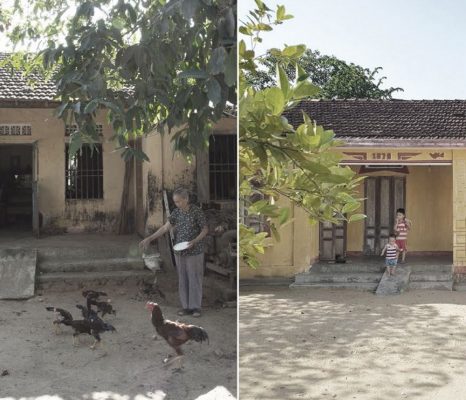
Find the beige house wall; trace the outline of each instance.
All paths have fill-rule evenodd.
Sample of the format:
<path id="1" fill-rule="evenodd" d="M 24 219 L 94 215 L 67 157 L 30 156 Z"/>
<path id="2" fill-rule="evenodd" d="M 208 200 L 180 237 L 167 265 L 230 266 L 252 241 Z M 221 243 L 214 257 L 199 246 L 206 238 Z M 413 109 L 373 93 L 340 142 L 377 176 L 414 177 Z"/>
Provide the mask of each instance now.
<path id="1" fill-rule="evenodd" d="M 406 207 L 407 216 L 413 223 L 408 239 L 408 250 L 421 252 L 438 251 L 452 251 L 453 241 L 453 209 L 452 205 L 453 197 L 453 174 L 451 166 L 408 166 L 409 174 L 399 174 L 383 171 L 369 174 L 373 176 L 383 176 L 402 175 L 406 176 Z M 354 252 L 361 252 L 363 248 L 364 232 L 364 220 L 348 224 L 347 230 L 347 251 Z M 364 198 L 364 182 L 359 187 L 359 197 Z M 360 209 L 363 213 L 364 206 Z"/>
<path id="2" fill-rule="evenodd" d="M 116 143 L 110 139 L 113 134 L 112 128 L 106 122 L 104 113 L 98 116 L 97 123 L 103 124 L 103 199 L 87 200 L 65 200 L 65 144 L 68 140 L 64 133 L 64 122 L 54 116 L 54 108 L 0 108 L 0 124 L 31 124 L 32 136 L 0 136 L 0 146 L 7 144 L 29 144 L 31 148 L 24 150 L 32 152 L 32 144 L 37 141 L 38 150 L 39 210 L 42 215 L 43 228 L 66 230 L 74 232 L 116 230 L 119 216 L 125 169 L 125 164 L 119 151 L 115 151 Z M 174 154 L 170 135 L 150 134 L 142 140 L 142 150 L 150 157 L 150 162 L 143 162 L 138 171 L 142 174 L 142 187 L 137 187 L 136 170 L 133 170 L 129 203 L 130 213 L 135 207 L 137 196 L 142 196 L 138 204 L 143 204 L 144 210 L 141 220 L 145 221 L 145 227 L 137 229 L 141 233 L 148 227 L 159 227 L 163 222 L 162 187 L 170 191 L 179 186 L 185 186 L 196 192 L 196 161 L 189 162 L 179 154 Z M 236 118 L 223 118 L 214 128 L 214 134 L 236 134 Z M 208 151 L 197 154 L 202 161 L 201 174 L 208 174 Z"/>
<path id="3" fill-rule="evenodd" d="M 31 136 L 0 136 L 0 145 L 9 144 L 31 144 L 37 141 L 38 157 L 39 210 L 43 218 L 43 227 L 66 228 L 72 231 L 91 230 L 106 230 L 114 228 L 119 212 L 124 172 L 124 165 L 119 152 L 114 152 L 115 144 L 109 140 L 113 134 L 111 127 L 106 123 L 104 115 L 99 116 L 97 122 L 103 125 L 103 186 L 104 198 L 93 200 L 65 201 L 65 143 L 69 139 L 65 138 L 63 121 L 55 117 L 53 108 L 0 108 L 0 124 L 31 124 Z"/>
<path id="4" fill-rule="evenodd" d="M 255 269 L 245 266 L 240 266 L 240 279 L 247 279 L 265 277 L 291 277 L 300 272 L 305 271 L 318 256 L 319 252 L 319 233 L 318 224 L 311 225 L 307 214 L 300 208 L 289 205 L 291 210 L 292 222 L 285 226 L 279 231 L 281 239 L 279 242 L 273 242 L 273 246 L 266 249 L 264 255 L 260 257 L 261 265 L 259 268 Z"/>
<path id="5" fill-rule="evenodd" d="M 442 150 L 444 162 L 453 159 L 453 166 L 424 165 L 420 166 L 408 165 L 409 172 L 406 176 L 406 205 L 407 215 L 413 222 L 413 228 L 409 235 L 408 246 L 409 251 L 430 252 L 448 252 L 453 250 L 456 265 L 463 267 L 466 274 L 466 150 L 448 150 Z M 318 224 L 311 226 L 305 214 L 300 210 L 293 209 L 295 220 L 281 232 L 282 240 L 267 250 L 261 258 L 261 266 L 255 270 L 244 266 L 240 266 L 240 279 L 267 277 L 290 277 L 305 270 L 319 255 L 319 231 Z M 363 248 L 364 230 L 364 221 L 358 221 L 347 225 L 347 251 L 361 252 Z M 369 152 L 369 159 L 374 154 L 390 152 L 393 160 L 400 153 L 410 153 L 413 149 L 352 149 L 337 149 L 341 153 L 346 150 L 351 153 Z M 436 150 L 424 150 L 415 150 L 418 160 L 423 160 Z M 398 175 L 402 174 L 380 171 L 369 175 Z M 358 188 L 358 196 L 364 198 L 364 182 Z M 359 166 L 351 166 L 355 171 L 359 171 Z M 364 212 L 364 205 L 362 204 L 359 212 Z"/>
<path id="6" fill-rule="evenodd" d="M 142 167 L 143 183 L 143 189 L 142 193 L 145 212 L 145 233 L 160 227 L 165 221 L 163 198 L 163 188 L 169 192 L 180 186 L 186 187 L 199 196 L 199 176 L 203 178 L 209 175 L 208 150 L 199 153 L 190 161 L 180 154 L 174 152 L 171 139 L 176 130 L 169 134 L 150 133 L 143 141 L 142 149 L 149 158 L 151 162 L 144 162 Z M 223 118 L 213 128 L 213 134 L 236 134 L 236 118 Z M 201 201 L 209 201 L 206 197 Z"/>
<path id="7" fill-rule="evenodd" d="M 453 262 L 455 270 L 455 274 L 463 276 L 462 281 L 466 273 L 466 151 L 462 150 L 457 150 L 453 152 L 453 237 Z"/>

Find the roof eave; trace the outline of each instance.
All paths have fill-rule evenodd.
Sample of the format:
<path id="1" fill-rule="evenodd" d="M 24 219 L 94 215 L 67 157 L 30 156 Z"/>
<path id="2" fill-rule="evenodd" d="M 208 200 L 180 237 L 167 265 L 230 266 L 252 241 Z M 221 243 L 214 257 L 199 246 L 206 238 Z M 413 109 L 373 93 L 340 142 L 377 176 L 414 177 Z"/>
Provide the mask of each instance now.
<path id="1" fill-rule="evenodd" d="M 444 138 L 439 139 L 433 138 L 418 138 L 414 139 L 402 138 L 391 139 L 385 138 L 347 138 L 349 137 L 342 138 L 337 136 L 336 139 L 344 142 L 343 147 L 393 147 L 397 148 L 408 147 L 424 147 L 428 148 L 432 147 L 435 148 L 439 147 L 452 148 L 462 148 L 466 147 L 466 138 L 450 138 L 452 139 Z"/>

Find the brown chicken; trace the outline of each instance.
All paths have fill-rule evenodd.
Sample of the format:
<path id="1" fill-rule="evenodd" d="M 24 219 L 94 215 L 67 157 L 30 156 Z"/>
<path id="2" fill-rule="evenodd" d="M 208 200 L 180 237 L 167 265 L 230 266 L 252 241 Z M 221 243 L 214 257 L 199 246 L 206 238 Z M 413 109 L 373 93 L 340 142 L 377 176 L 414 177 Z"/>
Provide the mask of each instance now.
<path id="1" fill-rule="evenodd" d="M 181 346 L 188 341 L 193 340 L 197 342 L 209 341 L 207 332 L 201 327 L 168 320 L 164 319 L 160 306 L 156 303 L 152 302 L 146 302 L 146 308 L 151 311 L 151 321 L 157 333 L 166 340 L 169 345 L 175 350 L 176 355 L 172 360 L 168 361 L 168 359 L 164 361 L 167 365 L 177 361 L 179 362 L 179 368 L 181 368 L 181 361 L 183 354 Z"/>

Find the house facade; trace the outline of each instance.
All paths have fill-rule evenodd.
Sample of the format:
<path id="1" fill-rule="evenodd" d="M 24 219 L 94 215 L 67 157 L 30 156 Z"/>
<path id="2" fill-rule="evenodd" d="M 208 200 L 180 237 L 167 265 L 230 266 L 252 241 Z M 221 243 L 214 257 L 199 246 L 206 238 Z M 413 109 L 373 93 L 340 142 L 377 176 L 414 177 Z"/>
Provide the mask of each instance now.
<path id="1" fill-rule="evenodd" d="M 4 68 L 0 68 L 0 229 L 40 232 L 117 232 L 124 201 L 128 222 L 129 232 L 137 232 L 143 235 L 161 225 L 164 220 L 163 190 L 170 192 L 176 187 L 182 185 L 192 190 L 197 196 L 197 201 L 202 203 L 217 202 L 222 206 L 233 207 L 236 202 L 236 118 L 226 116 L 214 127 L 209 150 L 198 154 L 191 163 L 173 151 L 169 135 L 149 134 L 134 143 L 149 156 L 150 162 L 133 161 L 127 177 L 128 169 L 119 152 L 115 151 L 116 143 L 110 139 L 114 133 L 106 121 L 105 112 L 101 111 L 96 118 L 101 140 L 95 152 L 85 147 L 75 156 L 70 156 L 68 150 L 70 135 L 76 127 L 66 125 L 53 114 L 56 108 L 54 85 L 41 80 L 32 88 L 19 72 L 13 73 Z"/>
<path id="2" fill-rule="evenodd" d="M 300 125 L 302 110 L 327 129 L 332 129 L 343 144 L 334 150 L 341 155 L 341 164 L 350 167 L 357 175 L 366 177 L 358 188 L 359 197 L 364 199 L 359 210 L 367 216 L 364 220 L 346 224 L 334 225 L 326 223 L 311 225 L 303 211 L 292 207 L 294 222 L 283 229 L 281 242 L 266 251 L 261 267 L 255 271 L 241 266 L 240 278 L 267 277 L 291 277 L 306 270 L 317 261 L 334 261 L 337 257 L 368 256 L 378 255 L 392 232 L 397 208 L 405 208 L 408 217 L 413 223 L 408 239 L 408 251 L 414 255 L 441 255 L 450 260 L 453 266 L 455 279 L 463 280 L 466 273 L 466 100 L 316 100 L 302 102 L 287 117 L 294 126 Z"/>

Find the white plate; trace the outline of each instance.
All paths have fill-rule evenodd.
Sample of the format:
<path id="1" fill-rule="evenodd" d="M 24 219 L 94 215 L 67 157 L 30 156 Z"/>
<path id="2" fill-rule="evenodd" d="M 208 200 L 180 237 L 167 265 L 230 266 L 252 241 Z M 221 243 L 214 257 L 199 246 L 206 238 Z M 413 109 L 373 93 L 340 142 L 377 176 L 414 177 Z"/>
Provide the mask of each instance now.
<path id="1" fill-rule="evenodd" d="M 189 242 L 182 242 L 175 244 L 173 247 L 174 251 L 179 251 L 186 250 L 189 246 Z"/>

